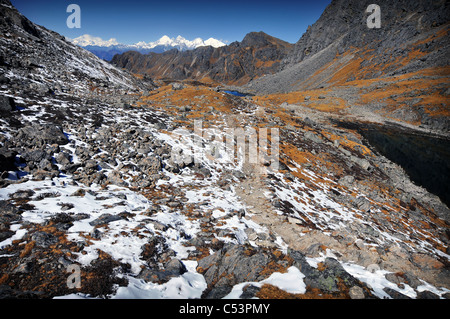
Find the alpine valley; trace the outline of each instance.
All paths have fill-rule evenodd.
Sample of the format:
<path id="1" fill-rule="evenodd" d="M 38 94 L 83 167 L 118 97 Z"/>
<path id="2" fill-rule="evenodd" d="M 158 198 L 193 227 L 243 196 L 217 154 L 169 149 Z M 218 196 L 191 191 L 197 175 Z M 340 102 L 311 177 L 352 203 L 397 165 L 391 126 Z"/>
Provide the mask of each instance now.
<path id="1" fill-rule="evenodd" d="M 8 0 L 0 0 L 0 298 L 42 298 L 253 299 L 450 299 L 450 188 L 450 75 L 449 28 L 450 4 L 447 0 L 423 1 L 416 0 L 376 1 L 382 10 L 381 28 L 367 28 L 367 8 L 373 1 L 357 0 L 333 0 L 314 24 L 293 44 L 253 29 L 241 40 L 225 45 L 213 39 L 188 41 L 181 37 L 128 46 L 88 36 L 72 40 L 27 20 Z M 210 314 L 217 310 L 190 300 L 182 311 Z"/>

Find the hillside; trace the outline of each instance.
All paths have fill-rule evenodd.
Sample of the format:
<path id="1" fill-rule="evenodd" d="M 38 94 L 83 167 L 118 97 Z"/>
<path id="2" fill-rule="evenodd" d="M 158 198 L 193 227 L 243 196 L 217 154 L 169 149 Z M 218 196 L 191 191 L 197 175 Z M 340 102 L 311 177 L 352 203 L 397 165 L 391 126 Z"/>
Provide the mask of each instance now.
<path id="1" fill-rule="evenodd" d="M 437 132 L 446 133 L 450 131 L 449 119 L 450 115 L 448 106 L 449 98 L 449 21 L 450 7 L 447 1 L 382 1 L 377 3 L 381 9 L 381 28 L 368 29 L 366 21 L 369 15 L 366 10 L 371 1 L 332 1 L 317 22 L 313 24 L 295 45 L 292 51 L 282 62 L 282 71 L 278 73 L 254 80 L 244 88 L 257 95 L 292 93 L 315 89 L 324 89 L 323 95 L 338 96 L 346 100 L 349 115 L 357 115 L 366 120 L 373 121 L 378 117 L 423 127 Z"/>

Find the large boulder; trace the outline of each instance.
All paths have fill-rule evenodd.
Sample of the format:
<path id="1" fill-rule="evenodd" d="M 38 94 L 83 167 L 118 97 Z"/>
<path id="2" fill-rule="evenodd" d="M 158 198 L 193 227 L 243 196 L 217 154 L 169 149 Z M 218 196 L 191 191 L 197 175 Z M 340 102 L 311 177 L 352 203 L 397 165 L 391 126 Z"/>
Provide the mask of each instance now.
<path id="1" fill-rule="evenodd" d="M 0 113 L 9 112 L 14 110 L 15 108 L 15 103 L 13 98 L 4 96 L 0 96 Z"/>
<path id="2" fill-rule="evenodd" d="M 62 129 L 55 125 L 47 124 L 42 125 L 40 124 L 35 124 L 27 126 L 20 129 L 17 134 L 15 138 L 18 143 L 25 144 L 24 146 L 41 148 L 47 144 L 51 145 L 53 144 L 64 145 L 68 143 L 69 141 L 67 137 L 63 132 Z"/>
<path id="3" fill-rule="evenodd" d="M 276 258 L 269 252 L 260 248 L 256 248 L 248 245 L 239 245 L 227 244 L 222 249 L 211 255 L 202 259 L 199 261 L 197 271 L 203 275 L 208 285 L 208 287 L 204 293 L 204 297 L 213 299 L 222 298 L 231 292 L 233 285 L 244 282 L 261 281 L 270 276 L 271 272 L 266 270 L 267 266 L 270 262 L 277 262 Z"/>

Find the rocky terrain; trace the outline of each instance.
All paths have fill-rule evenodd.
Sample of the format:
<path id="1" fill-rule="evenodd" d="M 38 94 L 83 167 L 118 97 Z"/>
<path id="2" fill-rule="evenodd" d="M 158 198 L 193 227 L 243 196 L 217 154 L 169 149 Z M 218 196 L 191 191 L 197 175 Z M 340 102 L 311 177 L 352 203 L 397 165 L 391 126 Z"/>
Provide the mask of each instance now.
<path id="1" fill-rule="evenodd" d="M 280 94 L 308 90 L 323 89 L 345 99 L 349 106 L 353 107 L 350 113 L 362 115 L 366 120 L 375 121 L 373 114 L 437 131 L 446 133 L 450 132 L 448 105 L 449 93 L 448 89 L 449 81 L 449 21 L 450 7 L 447 1 L 378 1 L 381 12 L 381 28 L 368 29 L 366 21 L 370 14 L 365 12 L 371 1 L 332 1 L 318 20 L 308 29 L 281 63 L 281 71 L 252 81 L 245 88 L 250 92 L 256 94 Z"/>
<path id="2" fill-rule="evenodd" d="M 305 90 L 299 92 L 237 97 L 197 81 L 158 81 L 142 76 L 138 78 L 101 60 L 52 32 L 30 22 L 5 0 L 0 0 L 0 77 L 0 298 L 297 298 L 301 299 L 338 298 L 449 298 L 449 208 L 436 196 L 412 182 L 403 169 L 382 155 L 357 130 L 337 124 L 337 120 L 364 119 L 363 109 L 356 113 L 359 95 L 343 95 L 352 88 Z M 72 285 L 73 275 L 78 275 L 79 285 Z M 369 86 L 353 90 L 369 90 Z"/>

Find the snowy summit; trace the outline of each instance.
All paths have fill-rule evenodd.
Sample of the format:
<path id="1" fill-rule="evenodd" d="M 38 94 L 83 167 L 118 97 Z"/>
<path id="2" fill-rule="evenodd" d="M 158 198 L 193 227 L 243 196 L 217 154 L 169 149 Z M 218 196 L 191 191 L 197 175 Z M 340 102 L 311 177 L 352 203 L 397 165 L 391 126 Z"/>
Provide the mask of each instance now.
<path id="1" fill-rule="evenodd" d="M 196 38 L 191 41 L 186 39 L 180 35 L 175 38 L 170 38 L 169 36 L 165 35 L 156 41 L 152 42 L 148 42 L 141 41 L 137 43 L 129 45 L 120 43 L 114 38 L 105 41 L 104 39 L 86 34 L 71 40 L 71 42 L 90 51 L 102 59 L 110 60 L 115 54 L 121 53 L 132 50 L 145 54 L 152 52 L 159 53 L 174 49 L 181 51 L 192 50 L 204 46 L 211 46 L 215 48 L 227 45 L 221 41 L 214 38 L 210 38 L 204 41 L 202 38 Z"/>

